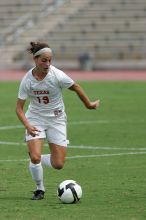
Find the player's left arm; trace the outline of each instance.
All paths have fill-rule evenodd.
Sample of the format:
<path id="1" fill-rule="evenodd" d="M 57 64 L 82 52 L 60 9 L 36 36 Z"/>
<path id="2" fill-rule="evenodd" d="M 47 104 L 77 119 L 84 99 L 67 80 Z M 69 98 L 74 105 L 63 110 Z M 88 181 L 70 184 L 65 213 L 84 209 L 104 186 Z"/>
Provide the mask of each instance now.
<path id="1" fill-rule="evenodd" d="M 86 107 L 86 108 L 91 109 L 95 109 L 99 107 L 100 101 L 98 98 L 96 101 L 91 102 L 90 100 L 83 89 L 79 84 L 75 83 L 69 88 L 69 89 L 75 92 L 76 92 L 76 93 L 80 99 L 84 104 Z"/>

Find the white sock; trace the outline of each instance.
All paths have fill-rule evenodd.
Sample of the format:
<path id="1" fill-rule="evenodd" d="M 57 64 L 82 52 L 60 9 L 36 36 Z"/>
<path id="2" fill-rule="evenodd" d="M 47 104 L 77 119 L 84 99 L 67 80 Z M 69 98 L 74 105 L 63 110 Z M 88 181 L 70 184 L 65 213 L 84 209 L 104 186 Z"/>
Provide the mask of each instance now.
<path id="1" fill-rule="evenodd" d="M 51 161 L 51 155 L 49 154 L 45 154 L 47 155 L 41 155 L 41 161 L 42 165 L 44 165 L 48 166 L 52 168 Z"/>
<path id="2" fill-rule="evenodd" d="M 37 190 L 41 190 L 45 191 L 44 185 L 43 182 L 43 169 L 41 163 L 37 164 L 33 164 L 30 160 L 29 169 L 32 176 L 32 178 L 35 182 L 37 187 Z"/>

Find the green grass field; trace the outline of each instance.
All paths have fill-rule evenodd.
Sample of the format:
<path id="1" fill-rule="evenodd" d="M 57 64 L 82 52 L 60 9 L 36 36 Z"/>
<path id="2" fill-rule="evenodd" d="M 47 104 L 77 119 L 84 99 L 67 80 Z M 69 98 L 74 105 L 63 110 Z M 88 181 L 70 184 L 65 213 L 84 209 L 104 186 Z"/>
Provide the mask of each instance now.
<path id="1" fill-rule="evenodd" d="M 23 141 L 24 137 L 24 131 L 15 114 L 15 106 L 19 82 L 1 82 L 0 85 L 0 220 L 78 220 L 82 219 L 87 220 L 146 220 L 146 114 L 146 104 L 145 100 L 146 92 L 146 82 L 82 82 L 81 84 L 91 99 L 101 98 L 101 105 L 99 109 L 93 111 L 85 109 L 83 105 L 72 91 L 64 91 L 64 97 L 68 119 L 68 136 L 70 143 L 68 150 L 68 157 L 65 166 L 63 170 L 56 170 L 44 168 L 44 178 L 46 189 L 45 199 L 40 201 L 31 201 L 32 192 L 35 188 L 28 170 L 28 161 L 27 148 Z M 57 188 L 59 183 L 67 179 L 74 179 L 82 186 L 83 196 L 79 203 L 70 205 L 61 204 L 56 195 Z M 45 145 L 44 152 L 48 152 L 48 148 Z"/>

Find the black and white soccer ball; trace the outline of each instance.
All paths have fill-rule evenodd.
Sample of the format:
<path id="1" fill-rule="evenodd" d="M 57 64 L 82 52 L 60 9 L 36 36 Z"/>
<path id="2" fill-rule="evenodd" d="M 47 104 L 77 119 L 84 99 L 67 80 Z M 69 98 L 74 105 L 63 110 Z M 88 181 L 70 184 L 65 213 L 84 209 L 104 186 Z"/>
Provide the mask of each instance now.
<path id="1" fill-rule="evenodd" d="M 62 182 L 61 182 L 58 187 L 57 193 L 58 197 L 61 201 L 63 203 L 70 204 L 78 202 L 81 199 L 82 195 L 82 189 L 81 187 L 76 181 L 72 180 L 66 180 Z"/>

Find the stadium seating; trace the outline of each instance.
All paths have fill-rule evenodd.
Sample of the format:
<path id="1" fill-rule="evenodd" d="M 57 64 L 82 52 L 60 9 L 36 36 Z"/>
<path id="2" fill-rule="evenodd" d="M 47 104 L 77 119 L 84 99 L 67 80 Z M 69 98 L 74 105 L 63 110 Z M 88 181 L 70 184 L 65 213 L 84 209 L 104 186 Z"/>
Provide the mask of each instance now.
<path id="1" fill-rule="evenodd" d="M 116 61 L 134 61 L 134 63 L 145 59 L 146 53 L 146 0 L 83 0 L 59 0 L 55 1 L 51 0 L 45 0 L 40 2 L 40 0 L 10 0 L 12 1 L 6 0 L 4 1 L 0 0 L 0 52 L 4 54 L 0 62 L 1 67 L 4 66 L 11 67 L 17 64 L 23 67 L 27 63 L 26 52 L 26 48 L 31 40 L 43 40 L 48 42 L 53 49 L 55 62 L 59 65 L 63 64 L 68 68 L 79 68 L 79 61 L 82 56 L 88 55 L 88 60 L 93 62 L 89 67 L 95 69 L 99 67 L 99 63 L 109 62 Z"/>

